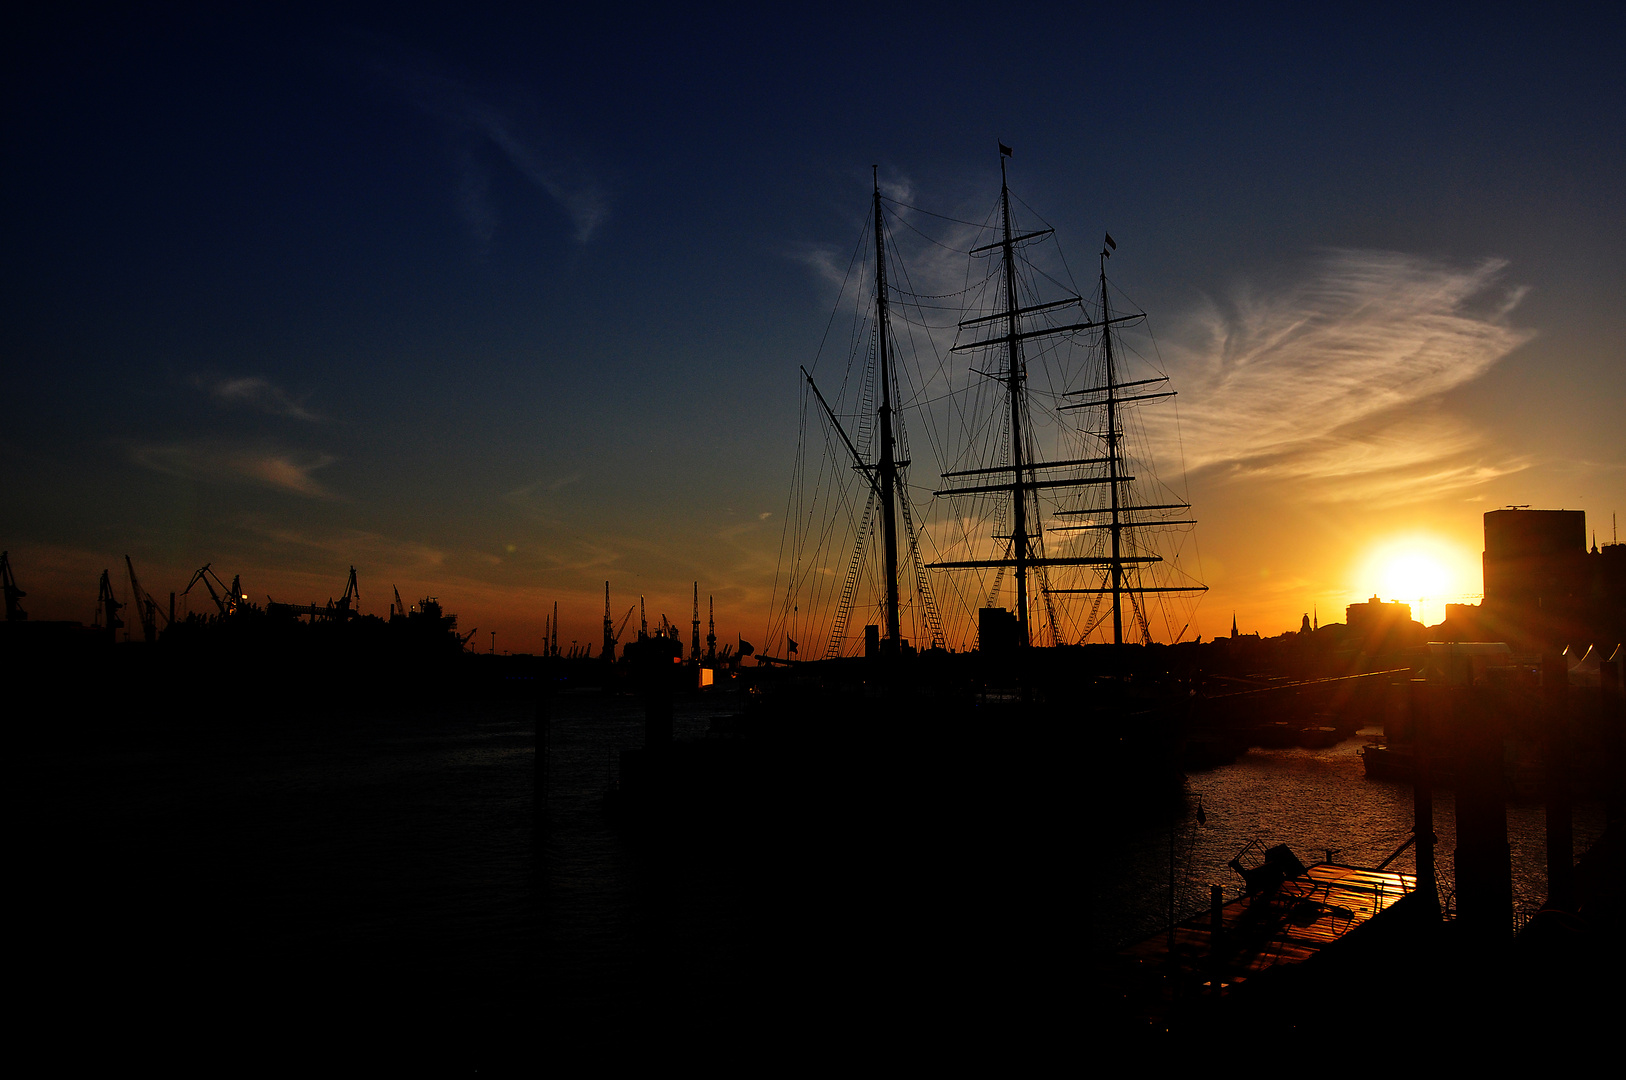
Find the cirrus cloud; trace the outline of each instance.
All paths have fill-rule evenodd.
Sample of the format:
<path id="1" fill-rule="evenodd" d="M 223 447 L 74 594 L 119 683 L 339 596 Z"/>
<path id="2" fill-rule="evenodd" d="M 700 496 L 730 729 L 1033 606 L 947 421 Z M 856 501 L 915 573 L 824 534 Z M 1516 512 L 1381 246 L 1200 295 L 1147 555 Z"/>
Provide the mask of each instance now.
<path id="1" fill-rule="evenodd" d="M 1425 496 L 1475 484 L 1524 467 L 1523 461 L 1499 458 L 1481 434 L 1449 416 L 1413 416 L 1457 387 L 1475 380 L 1534 335 L 1509 321 L 1525 290 L 1501 284 L 1505 261 L 1489 258 L 1464 267 L 1395 252 L 1335 251 L 1328 254 L 1306 282 L 1275 295 L 1243 294 L 1227 307 L 1212 303 L 1196 316 L 1171 352 L 1183 402 L 1179 423 L 1188 467 L 1325 483 L 1312 489 L 1317 498 Z M 1172 413 L 1147 413 L 1148 429 L 1168 428 Z"/>
<path id="2" fill-rule="evenodd" d="M 323 417 L 307 409 L 304 403 L 263 377 L 250 376 L 209 380 L 200 377 L 194 380 L 195 384 L 206 390 L 218 402 L 229 405 L 242 405 L 270 415 L 282 416 L 310 422 L 321 421 Z"/>
<path id="3" fill-rule="evenodd" d="M 143 444 L 130 448 L 131 459 L 138 465 L 163 474 L 210 484 L 250 484 L 309 498 L 332 499 L 337 497 L 317 480 L 313 474 L 339 460 L 333 455 L 290 450 L 266 446 L 246 447 L 207 442 L 177 442 L 168 444 Z"/>

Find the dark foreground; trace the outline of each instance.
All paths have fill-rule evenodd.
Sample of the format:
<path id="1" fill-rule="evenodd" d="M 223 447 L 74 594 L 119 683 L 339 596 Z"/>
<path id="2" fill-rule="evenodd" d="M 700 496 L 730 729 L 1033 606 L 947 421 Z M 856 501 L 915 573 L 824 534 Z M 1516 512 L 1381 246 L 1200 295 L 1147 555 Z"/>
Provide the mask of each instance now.
<path id="1" fill-rule="evenodd" d="M 15 974 L 27 1000 L 17 1028 L 63 1065 L 100 1060 L 163 1061 L 232 1073 L 284 1061 L 378 1064 L 407 1060 L 475 1068 L 513 1057 L 537 998 L 532 822 L 533 709 L 484 705 L 479 711 L 440 710 L 401 715 L 286 715 L 276 724 L 193 723 L 145 731 L 63 723 L 14 755 L 17 856 L 12 865 Z"/>

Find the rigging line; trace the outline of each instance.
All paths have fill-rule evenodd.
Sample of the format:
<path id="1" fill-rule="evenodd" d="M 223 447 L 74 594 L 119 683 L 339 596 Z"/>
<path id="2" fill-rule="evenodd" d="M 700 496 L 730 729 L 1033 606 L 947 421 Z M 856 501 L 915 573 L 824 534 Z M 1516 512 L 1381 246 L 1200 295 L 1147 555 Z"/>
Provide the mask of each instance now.
<path id="1" fill-rule="evenodd" d="M 819 357 L 823 355 L 823 349 L 836 315 L 842 307 L 841 298 L 846 294 L 847 282 L 851 280 L 853 267 L 857 260 L 863 248 L 865 231 L 861 228 L 859 242 L 854 249 L 835 304 L 832 311 L 810 370 L 816 370 Z"/>
<path id="2" fill-rule="evenodd" d="M 883 205 L 890 203 L 895 206 L 901 207 L 925 214 L 930 216 L 984 230 L 994 228 L 986 223 L 978 223 L 952 217 L 889 198 L 883 195 L 882 197 Z M 966 254 L 962 250 L 959 254 Z"/>
<path id="3" fill-rule="evenodd" d="M 961 255 L 965 254 L 964 250 L 952 247 L 937 240 L 924 232 L 901 216 L 894 213 L 893 216 L 902 224 L 933 245 Z"/>
<path id="4" fill-rule="evenodd" d="M 935 336 L 928 334 L 927 339 L 937 364 L 936 376 L 941 376 L 946 386 L 952 387 L 953 379 L 945 370 L 947 353 L 939 352 Z M 944 434 L 936 430 L 936 426 L 928 422 L 926 431 L 934 453 L 940 461 L 944 460 L 944 449 L 948 442 Z M 900 258 L 898 262 L 899 274 L 897 278 L 912 287 L 912 280 L 906 263 Z M 911 354 L 918 370 L 918 350 L 912 350 Z M 923 389 L 930 384 L 931 380 L 923 379 L 919 382 Z M 969 286 L 956 295 L 962 295 L 970 290 Z M 912 325 L 911 320 L 905 319 L 906 325 Z M 911 332 L 910 340 L 912 344 L 914 339 Z"/>
<path id="5" fill-rule="evenodd" d="M 950 389 L 943 393 L 934 397 L 921 400 L 912 399 L 899 405 L 899 409 L 920 409 L 944 400 L 951 399 L 969 392 L 972 388 L 968 386 L 958 390 Z"/>
<path id="6" fill-rule="evenodd" d="M 914 321 L 904 316 L 902 322 L 908 327 L 909 350 L 895 349 L 893 355 L 900 360 L 905 376 L 914 375 L 913 386 L 919 386 L 919 393 L 923 393 L 930 384 L 930 380 L 922 378 L 918 358 L 920 350 L 913 333 Z M 900 256 L 895 259 L 898 279 L 912 285 L 906 262 Z M 928 423 L 926 432 L 934 454 L 941 460 L 942 448 L 935 439 L 935 433 Z M 925 338 L 932 345 L 933 355 L 937 355 L 934 335 L 927 333 Z M 946 328 L 921 324 L 926 330 Z M 901 411 L 905 406 L 900 392 L 900 400 L 897 408 Z M 907 441 L 907 425 L 903 429 L 904 440 Z M 888 238 L 892 239 L 892 233 L 888 230 Z M 911 373 L 911 361 L 915 367 Z M 896 335 L 893 339 L 896 347 Z"/>
<path id="7" fill-rule="evenodd" d="M 793 480 L 793 484 L 787 496 L 787 503 L 785 519 L 782 525 L 782 532 L 774 588 L 776 593 L 783 564 L 786 537 L 792 523 L 792 507 L 796 502 L 800 485 Z M 802 421 L 799 427 L 796 457 L 796 473 L 800 474 L 805 450 L 806 417 L 807 407 L 807 393 L 804 388 L 799 395 L 802 402 Z M 787 600 L 791 589 L 789 581 L 787 581 Z"/>
<path id="8" fill-rule="evenodd" d="M 1065 251 L 1060 242 L 1058 233 L 1058 238 L 1056 242 L 1056 250 L 1068 279 L 1070 290 L 1074 295 L 1082 295 L 1065 254 Z"/>
<path id="9" fill-rule="evenodd" d="M 1054 226 L 1022 199 L 1013 189 L 1010 194 L 1030 213 L 1047 228 L 1051 229 L 1054 234 Z"/>
<path id="10" fill-rule="evenodd" d="M 900 309 L 894 309 L 890 314 L 893 319 L 904 322 L 929 330 L 951 330 L 956 328 L 957 322 L 948 322 L 941 324 L 932 323 L 923 318 L 911 318 L 901 313 Z"/>
<path id="11" fill-rule="evenodd" d="M 889 282 L 889 287 L 891 291 L 901 297 L 911 297 L 917 300 L 948 299 L 963 295 L 970 291 L 970 287 L 957 292 L 941 294 L 921 294 L 915 293 Z M 944 305 L 943 310 L 960 310 L 957 308 L 950 308 Z"/>
<path id="12" fill-rule="evenodd" d="M 1058 288 L 1072 292 L 1074 296 L 1078 295 L 1076 289 L 1070 289 L 1068 285 L 1063 283 L 1035 264 L 1030 260 L 1024 258 L 1022 261 L 1034 272 L 1042 276 L 1053 284 Z"/>
<path id="13" fill-rule="evenodd" d="M 963 314 L 964 308 L 959 305 L 936 305 L 920 303 L 916 300 L 910 298 L 915 295 L 893 289 L 891 291 L 898 294 L 898 298 L 895 302 L 901 306 L 906 306 L 917 311 L 937 311 L 952 312 L 958 315 Z M 958 328 L 958 318 L 955 323 L 948 324 L 948 327 Z"/>

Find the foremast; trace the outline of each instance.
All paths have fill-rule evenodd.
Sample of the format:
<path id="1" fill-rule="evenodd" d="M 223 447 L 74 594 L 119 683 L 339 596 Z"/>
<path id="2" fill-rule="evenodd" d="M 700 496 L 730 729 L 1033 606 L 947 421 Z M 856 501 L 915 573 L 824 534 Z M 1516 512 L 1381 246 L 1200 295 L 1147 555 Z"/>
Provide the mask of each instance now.
<path id="1" fill-rule="evenodd" d="M 879 413 L 881 442 L 878 466 L 884 544 L 886 636 L 882 648 L 890 652 L 900 652 L 901 645 L 896 504 L 898 464 L 895 453 L 894 419 L 891 390 L 894 381 L 889 343 L 888 291 L 886 282 L 883 213 L 877 168 L 874 182 L 873 197 L 876 262 L 876 302 L 878 363 L 882 398 Z"/>
<path id="2" fill-rule="evenodd" d="M 890 342 L 889 296 L 885 267 L 885 235 L 883 209 L 877 168 L 873 188 L 873 207 L 876 266 L 875 270 L 877 373 L 881 386 L 881 402 L 877 410 L 880 430 L 880 448 L 875 464 L 866 462 L 804 367 L 803 376 L 873 493 L 881 503 L 886 633 L 880 647 L 887 656 L 901 654 L 903 645 L 898 562 L 897 516 L 899 470 L 910 463 L 897 458 L 895 411 L 893 400 L 895 377 Z M 839 634 L 832 638 L 832 649 L 839 642 Z M 843 615 L 838 625 L 845 625 Z"/>

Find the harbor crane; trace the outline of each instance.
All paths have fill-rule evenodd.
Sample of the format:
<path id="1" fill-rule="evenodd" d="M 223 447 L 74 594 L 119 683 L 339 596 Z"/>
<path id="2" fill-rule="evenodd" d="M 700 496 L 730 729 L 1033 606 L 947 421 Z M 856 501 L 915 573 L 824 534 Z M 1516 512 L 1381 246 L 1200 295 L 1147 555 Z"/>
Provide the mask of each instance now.
<path id="1" fill-rule="evenodd" d="M 604 638 L 603 655 L 607 662 L 613 662 L 615 655 L 615 651 L 631 617 L 638 605 L 631 605 L 619 624 L 612 632 L 610 616 L 607 608 L 604 624 Z"/>
<path id="2" fill-rule="evenodd" d="M 706 638 L 707 648 L 706 658 L 708 663 L 716 662 L 717 658 L 717 640 L 715 632 L 715 612 L 714 597 L 708 596 L 708 633 Z"/>
<path id="3" fill-rule="evenodd" d="M 126 555 L 127 570 L 131 587 L 131 603 L 135 605 L 142 627 L 144 640 L 149 644 L 155 642 L 157 637 L 157 616 L 160 611 L 155 599 L 140 585 L 130 557 Z M 172 621 L 172 616 L 166 616 L 166 628 Z"/>
<path id="4" fill-rule="evenodd" d="M 234 578 L 233 585 L 227 586 L 211 568 L 212 564 L 206 564 L 195 572 L 186 589 L 181 594 L 185 597 L 197 583 L 202 582 L 216 605 L 222 618 L 230 615 L 246 597 L 240 591 L 240 576 Z M 216 583 L 221 587 L 218 593 L 215 587 Z"/>
<path id="5" fill-rule="evenodd" d="M 701 662 L 701 648 L 700 625 L 698 602 L 698 581 L 694 582 L 693 603 L 692 630 L 692 640 L 690 662 L 696 664 Z"/>
<path id="6" fill-rule="evenodd" d="M 9 552 L 0 552 L 0 589 L 3 589 L 6 621 L 10 622 L 27 620 L 27 614 L 17 601 L 28 595 L 18 587 L 9 562 Z"/>
<path id="7" fill-rule="evenodd" d="M 104 629 L 110 641 L 116 640 L 116 631 L 125 625 L 116 613 L 126 605 L 117 601 L 114 594 L 109 571 L 104 569 L 100 579 L 97 607 L 93 625 Z"/>
<path id="8" fill-rule="evenodd" d="M 359 588 L 356 568 L 352 565 L 349 571 L 349 575 L 345 591 L 338 603 L 338 617 L 343 620 L 359 613 Z"/>

